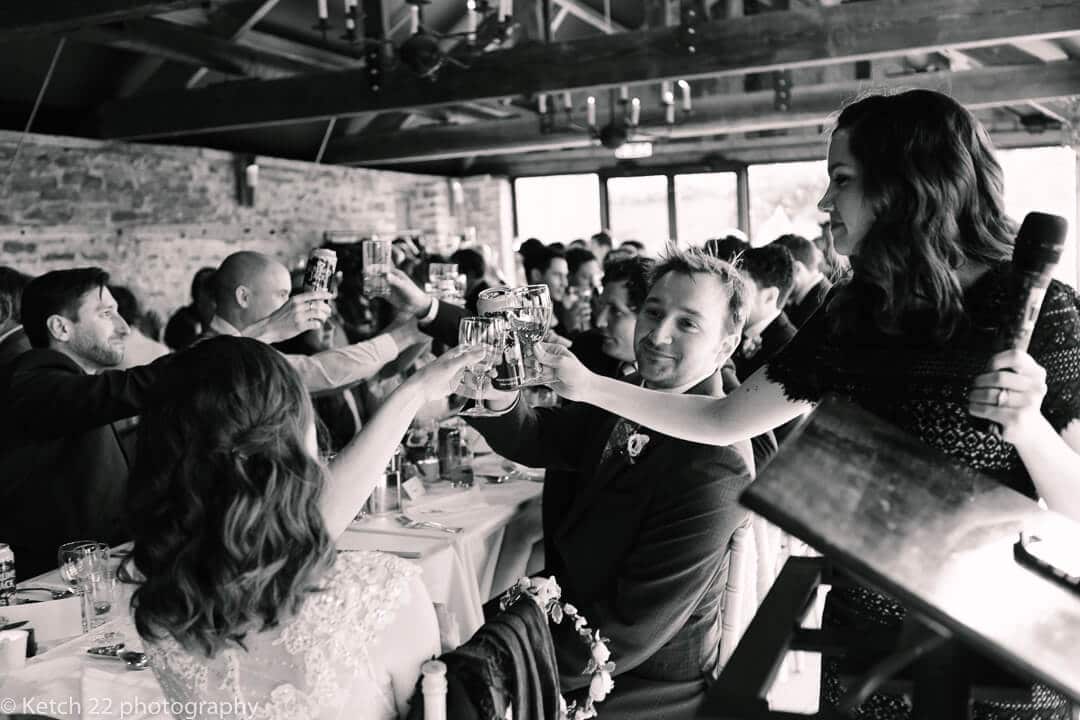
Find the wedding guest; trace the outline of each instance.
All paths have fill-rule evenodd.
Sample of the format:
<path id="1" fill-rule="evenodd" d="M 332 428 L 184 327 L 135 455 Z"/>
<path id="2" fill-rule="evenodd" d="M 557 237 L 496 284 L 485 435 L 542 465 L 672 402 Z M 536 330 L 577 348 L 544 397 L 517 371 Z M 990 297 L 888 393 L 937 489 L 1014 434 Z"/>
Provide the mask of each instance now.
<path id="1" fill-rule="evenodd" d="M 31 277 L 9 267 L 0 266 L 0 372 L 16 358 L 31 347 L 21 322 L 21 300 L 23 290 Z"/>
<path id="2" fill-rule="evenodd" d="M 799 235 L 793 234 L 785 234 L 774 240 L 772 244 L 788 248 L 794 262 L 794 281 L 792 291 L 783 310 L 793 325 L 797 328 L 801 327 L 822 304 L 832 285 L 822 270 L 824 263 L 824 256 L 814 243 Z"/>
<path id="3" fill-rule="evenodd" d="M 451 255 L 450 262 L 457 263 L 459 272 L 466 276 L 466 289 L 464 298 L 466 309 L 475 314 L 477 297 L 482 291 L 491 287 L 487 280 L 487 264 L 482 253 L 472 247 L 458 250 Z"/>
<path id="4" fill-rule="evenodd" d="M 167 346 L 147 336 L 139 326 L 141 313 L 138 301 L 132 292 L 127 287 L 116 285 L 110 285 L 109 290 L 117 304 L 117 312 L 130 328 L 125 340 L 126 346 L 123 360 L 116 367 L 123 369 L 148 364 L 171 351 Z"/>
<path id="5" fill-rule="evenodd" d="M 1002 173 L 984 127 L 955 100 L 934 91 L 914 90 L 893 95 L 870 95 L 848 106 L 840 113 L 828 147 L 829 185 L 819 205 L 828 214 L 836 249 L 851 257 L 852 278 L 838 287 L 786 348 L 727 399 L 676 398 L 588 374 L 570 354 L 556 348 L 538 351 L 558 377 L 562 393 L 600 406 L 661 431 L 699 442 L 728 443 L 778 425 L 812 409 L 826 392 L 840 393 L 962 462 L 1033 498 L 1040 498 L 1053 510 L 1080 520 L 1080 326 L 1080 296 L 1065 284 L 1050 282 L 1028 351 L 994 349 L 1015 310 L 1008 305 L 1014 224 L 1004 214 Z M 859 632 L 898 632 L 905 609 L 886 596 L 855 586 L 830 592 L 825 622 Z M 1067 720 L 1068 700 L 1036 683 L 1027 703 L 974 702 L 973 717 Z M 911 704 L 899 696 L 877 694 L 861 707 L 861 718 L 907 718 Z M 822 702 L 834 705 L 845 690 L 832 664 L 827 666 Z M 1002 428 L 998 436 L 977 420 L 990 420 Z"/>
<path id="6" fill-rule="evenodd" d="M 304 293 L 290 298 L 292 283 L 289 272 L 282 264 L 263 254 L 249 251 L 239 251 L 226 258 L 215 274 L 216 313 L 205 336 L 244 334 L 264 339 L 260 329 L 262 319 L 280 311 L 294 311 L 324 321 L 330 312 L 328 304 Z M 286 359 L 300 374 L 309 391 L 317 392 L 351 385 L 372 376 L 387 363 L 397 357 L 400 351 L 421 339 L 414 322 L 407 322 L 369 340 L 321 352 L 311 356 L 287 355 Z M 266 339 L 270 342 L 285 339 L 276 337 Z M 329 293 L 323 293 L 321 299 L 330 299 Z"/>
<path id="7" fill-rule="evenodd" d="M 625 252 L 633 256 L 642 256 L 647 254 L 645 245 L 641 241 L 630 239 L 622 242 L 619 247 L 620 251 Z"/>
<path id="8" fill-rule="evenodd" d="M 742 274 L 747 286 L 747 319 L 742 342 L 733 357 L 737 376 L 741 382 L 748 378 L 794 337 L 796 329 L 784 314 L 783 308 L 793 287 L 794 267 L 791 255 L 783 246 L 768 245 L 758 248 L 751 248 L 740 254 L 736 265 Z"/>
<path id="9" fill-rule="evenodd" d="M 568 281 L 567 288 L 560 303 L 555 304 L 555 312 L 558 319 L 558 325 L 562 326 L 571 337 L 576 337 L 590 329 L 592 324 L 592 303 L 594 294 L 599 290 L 603 273 L 596 258 L 589 250 L 582 248 L 571 248 L 565 253 L 568 271 Z"/>
<path id="10" fill-rule="evenodd" d="M 190 346 L 207 329 L 214 315 L 216 304 L 214 297 L 213 280 L 215 269 L 211 267 L 204 267 L 197 271 L 192 280 L 191 293 L 192 303 L 177 310 L 165 325 L 164 342 L 175 351 Z"/>
<path id="11" fill-rule="evenodd" d="M 604 264 L 607 254 L 612 250 L 613 244 L 611 234 L 607 231 L 601 231 L 592 235 L 587 243 L 587 247 L 595 256 L 602 266 Z"/>
<path id="12" fill-rule="evenodd" d="M 607 638 L 616 663 L 615 691 L 601 711 L 621 719 L 694 718 L 718 655 L 720 601 L 726 579 L 728 556 L 721 551 L 748 513 L 738 503 L 738 495 L 750 482 L 753 462 L 749 442 L 720 447 L 681 442 L 603 411 L 574 402 L 561 408 L 530 408 L 515 397 L 496 393 L 489 405 L 508 412 L 500 418 L 470 420 L 499 454 L 530 466 L 579 471 L 582 479 L 568 483 L 544 482 L 543 519 L 547 569 L 564 588 L 564 594 Z M 733 267 L 697 251 L 675 252 L 659 262 L 636 323 L 634 345 L 639 375 L 631 379 L 670 397 L 684 393 L 715 397 L 723 395 L 720 367 L 738 344 L 743 323 L 743 284 Z M 582 673 L 589 658 L 571 627 L 554 629 L 563 690 L 582 690 L 590 679 Z M 662 492 L 655 484 L 663 476 Z"/>
<path id="13" fill-rule="evenodd" d="M 107 287 L 108 275 L 98 267 L 53 271 L 30 281 L 23 293 L 22 321 L 32 349 L 19 356 L 0 377 L 0 399 L 5 410 L 0 416 L 0 529 L 18 557 L 18 578 L 32 577 L 55 567 L 57 546 L 68 541 L 89 538 L 117 544 L 127 539 L 127 527 L 121 518 L 131 459 L 112 423 L 134 416 L 153 404 L 177 377 L 169 369 L 173 356 L 164 357 L 153 364 L 124 371 L 111 370 L 123 361 L 129 329 Z M 283 315 L 267 326 L 289 335 L 308 329 L 296 315 Z"/>
<path id="14" fill-rule="evenodd" d="M 569 284 L 569 268 L 564 251 L 553 246 L 543 246 L 524 257 L 527 279 L 530 284 L 543 284 L 548 286 L 552 302 L 561 302 Z"/>
<path id="15" fill-rule="evenodd" d="M 187 380 L 142 416 L 130 506 L 134 544 L 131 557 L 138 581 L 132 600 L 135 623 L 165 695 L 174 707 L 191 709 L 177 717 L 204 720 L 222 717 L 215 709 L 242 700 L 261 717 L 384 720 L 405 716 L 422 662 L 439 650 L 439 636 L 434 611 L 416 565 L 380 552 L 336 552 L 335 543 L 359 511 L 422 403 L 454 392 L 465 364 L 478 360 L 478 352 L 451 351 L 407 380 L 328 467 L 319 460 L 312 406 L 307 389 L 283 355 L 257 340 L 225 336 L 207 339 L 176 358 L 176 364 Z"/>
<path id="16" fill-rule="evenodd" d="M 734 235 L 728 235 L 722 238 L 713 238 L 706 241 L 703 248 L 705 252 L 727 262 L 735 262 L 739 256 L 751 248 L 750 243 L 744 239 Z"/>
<path id="17" fill-rule="evenodd" d="M 634 336 L 638 313 L 644 302 L 648 289 L 650 275 L 654 262 L 647 258 L 630 258 L 623 260 L 617 260 L 606 267 L 603 278 L 594 330 L 577 338 L 571 348 L 587 367 L 595 372 L 612 377 L 622 377 L 636 371 L 635 362 Z"/>

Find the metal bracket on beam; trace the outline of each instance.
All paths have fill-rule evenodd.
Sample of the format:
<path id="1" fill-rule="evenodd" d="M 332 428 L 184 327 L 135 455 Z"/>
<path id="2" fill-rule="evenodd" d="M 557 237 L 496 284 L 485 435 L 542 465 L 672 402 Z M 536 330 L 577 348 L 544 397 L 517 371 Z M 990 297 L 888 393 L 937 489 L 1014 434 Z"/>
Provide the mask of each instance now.
<path id="1" fill-rule="evenodd" d="M 791 92 L 793 83 L 791 69 L 773 71 L 774 106 L 777 111 L 784 112 L 788 111 L 791 106 Z"/>
<path id="2" fill-rule="evenodd" d="M 698 39 L 697 25 L 700 21 L 700 16 L 696 7 L 691 1 L 683 4 L 681 15 L 681 21 L 679 34 L 680 42 L 688 54 L 696 54 Z"/>

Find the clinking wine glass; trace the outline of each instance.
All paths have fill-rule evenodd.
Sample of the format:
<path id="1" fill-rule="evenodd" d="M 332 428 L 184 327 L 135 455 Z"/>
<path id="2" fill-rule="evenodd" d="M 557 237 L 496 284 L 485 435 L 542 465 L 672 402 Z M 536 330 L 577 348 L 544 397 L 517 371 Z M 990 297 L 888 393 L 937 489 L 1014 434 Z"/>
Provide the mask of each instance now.
<path id="1" fill-rule="evenodd" d="M 459 345 L 467 347 L 481 347 L 484 351 L 483 357 L 465 371 L 471 376 L 476 391 L 475 406 L 459 411 L 462 416 L 493 416 L 500 414 L 489 410 L 484 405 L 484 388 L 489 381 L 488 374 L 503 351 L 508 330 L 504 321 L 496 317 L 468 317 L 462 319 L 459 325 Z"/>
<path id="2" fill-rule="evenodd" d="M 535 355 L 535 345 L 543 340 L 550 327 L 553 310 L 548 285 L 540 284 L 517 288 L 513 291 L 515 308 L 510 312 L 510 324 L 519 341 L 526 373 L 521 387 L 546 384 L 550 380 L 544 377 L 543 367 Z"/>

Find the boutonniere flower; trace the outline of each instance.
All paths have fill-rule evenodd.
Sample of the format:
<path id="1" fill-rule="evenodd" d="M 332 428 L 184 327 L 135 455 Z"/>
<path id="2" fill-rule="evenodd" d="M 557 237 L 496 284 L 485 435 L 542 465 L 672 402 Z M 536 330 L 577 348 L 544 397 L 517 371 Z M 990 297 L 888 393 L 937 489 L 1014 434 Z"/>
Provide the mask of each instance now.
<path id="1" fill-rule="evenodd" d="M 748 359 L 754 356 L 762 346 L 762 339 L 760 335 L 754 336 L 747 336 L 742 343 L 740 350 L 743 357 Z"/>
<path id="2" fill-rule="evenodd" d="M 636 432 L 629 437 L 627 441 L 627 453 L 632 463 L 637 458 L 644 449 L 650 440 L 650 437 L 644 434 Z"/>

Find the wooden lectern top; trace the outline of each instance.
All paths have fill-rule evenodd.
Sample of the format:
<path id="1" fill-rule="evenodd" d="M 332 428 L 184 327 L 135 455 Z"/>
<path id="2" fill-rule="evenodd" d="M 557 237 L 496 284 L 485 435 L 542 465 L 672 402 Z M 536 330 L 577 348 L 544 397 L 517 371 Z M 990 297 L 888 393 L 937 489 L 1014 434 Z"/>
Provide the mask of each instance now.
<path id="1" fill-rule="evenodd" d="M 1080 552 L 1080 526 L 1058 514 L 1041 509 L 1037 503 L 956 461 L 851 403 L 831 396 L 796 430 L 741 498 L 743 504 L 915 611 L 946 626 L 971 647 L 1080 700 L 1080 595 L 1015 562 L 1012 549 L 1022 529 L 1069 539 L 1069 546 Z"/>

